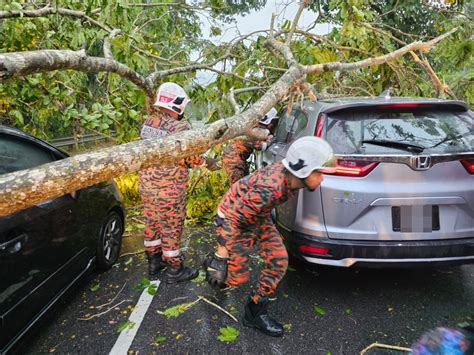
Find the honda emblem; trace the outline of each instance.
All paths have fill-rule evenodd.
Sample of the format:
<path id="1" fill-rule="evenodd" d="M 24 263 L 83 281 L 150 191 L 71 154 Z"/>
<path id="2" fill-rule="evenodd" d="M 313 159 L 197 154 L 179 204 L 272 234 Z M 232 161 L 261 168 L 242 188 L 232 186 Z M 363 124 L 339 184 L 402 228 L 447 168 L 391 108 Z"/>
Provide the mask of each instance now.
<path id="1" fill-rule="evenodd" d="M 431 166 L 431 156 L 425 155 L 418 155 L 420 156 L 415 156 L 411 157 L 411 165 L 412 169 L 417 170 L 428 170 Z"/>

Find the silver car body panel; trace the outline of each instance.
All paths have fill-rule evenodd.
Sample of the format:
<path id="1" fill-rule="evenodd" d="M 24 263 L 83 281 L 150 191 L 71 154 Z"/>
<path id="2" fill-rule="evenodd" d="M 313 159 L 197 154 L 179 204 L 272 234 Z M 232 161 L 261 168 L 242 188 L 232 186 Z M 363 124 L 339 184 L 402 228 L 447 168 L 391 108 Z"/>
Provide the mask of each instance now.
<path id="1" fill-rule="evenodd" d="M 396 246 L 398 242 L 418 242 L 460 240 L 474 237 L 474 175 L 468 173 L 459 160 L 474 159 L 474 151 L 450 153 L 420 154 L 400 151 L 400 154 L 336 154 L 337 159 L 367 162 L 378 162 L 377 166 L 365 177 L 353 177 L 330 175 L 325 175 L 321 186 L 315 191 L 300 190 L 296 197 L 277 208 L 277 225 L 290 233 L 303 234 L 306 238 L 336 243 L 339 239 L 342 243 L 359 242 L 389 242 Z M 305 113 L 308 119 L 307 127 L 298 132 L 289 132 L 290 137 L 289 143 L 302 136 L 315 135 L 317 118 L 339 110 L 364 107 L 373 108 L 399 103 L 415 103 L 419 106 L 427 105 L 430 109 L 434 103 L 439 109 L 457 112 L 466 112 L 470 109 L 465 102 L 432 99 L 393 98 L 345 98 L 340 100 L 322 101 L 315 103 L 305 103 L 304 108 L 296 108 Z M 474 256 L 466 256 L 437 258 L 377 259 L 350 257 L 336 260 L 325 257 L 302 255 L 306 261 L 319 264 L 339 266 L 350 266 L 359 263 L 427 263 L 455 261 L 474 261 Z M 260 157 L 260 164 L 265 165 L 283 158 L 289 146 L 286 142 L 276 142 Z M 403 231 L 393 229 L 393 207 L 410 211 L 410 221 Z M 438 228 L 426 228 L 429 221 L 435 217 L 426 213 L 435 207 L 439 215 Z"/>
<path id="2" fill-rule="evenodd" d="M 415 171 L 403 164 L 380 163 L 368 176 L 362 178 L 331 176 L 326 176 L 321 188 L 321 202 L 323 206 L 324 220 L 329 239 L 338 239 L 392 241 L 407 240 L 440 240 L 472 237 L 474 233 L 474 178 L 469 176 L 459 161 L 454 161 L 437 165 L 426 171 Z M 405 233 L 392 230 L 392 206 L 412 206 L 412 232 Z M 423 233 L 424 206 L 438 205 L 440 229 Z M 308 204 L 304 215 L 311 215 L 313 212 Z M 294 230 L 300 229 L 298 224 Z"/>
<path id="3" fill-rule="evenodd" d="M 328 237 L 332 239 L 393 241 L 414 240 L 440 240 L 472 237 L 474 233 L 474 177 L 469 176 L 458 160 L 446 162 L 442 165 L 435 165 L 427 171 L 416 171 L 409 167 L 410 156 L 388 156 L 388 163 L 381 163 L 366 177 L 358 178 L 326 175 L 320 188 L 313 192 L 301 190 L 296 198 L 289 201 L 278 209 L 278 221 L 284 228 L 316 237 Z M 423 221 L 423 206 L 439 205 L 440 231 L 409 233 L 394 232 L 391 227 L 391 206 L 413 206 L 413 223 Z M 384 157 L 371 157 L 382 162 Z M 468 153 L 466 157 L 474 157 L 474 153 Z M 397 159 L 402 164 L 393 164 Z M 414 230 L 422 228 L 414 225 Z"/>

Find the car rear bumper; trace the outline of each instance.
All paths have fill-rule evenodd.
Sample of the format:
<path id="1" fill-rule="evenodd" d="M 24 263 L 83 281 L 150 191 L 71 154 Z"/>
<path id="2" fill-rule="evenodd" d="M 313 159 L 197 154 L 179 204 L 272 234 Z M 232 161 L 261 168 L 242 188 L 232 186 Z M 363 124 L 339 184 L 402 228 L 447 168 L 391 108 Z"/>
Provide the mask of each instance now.
<path id="1" fill-rule="evenodd" d="M 421 266 L 431 266 L 439 264 L 450 265 L 474 263 L 474 237 L 472 238 L 438 241 L 386 242 L 376 242 L 337 240 L 326 238 L 317 238 L 279 228 L 283 235 L 290 254 L 309 263 L 342 267 L 360 266 L 371 267 L 380 267 Z M 329 249 L 326 255 L 304 252 L 298 248 L 302 245 L 325 249 Z"/>

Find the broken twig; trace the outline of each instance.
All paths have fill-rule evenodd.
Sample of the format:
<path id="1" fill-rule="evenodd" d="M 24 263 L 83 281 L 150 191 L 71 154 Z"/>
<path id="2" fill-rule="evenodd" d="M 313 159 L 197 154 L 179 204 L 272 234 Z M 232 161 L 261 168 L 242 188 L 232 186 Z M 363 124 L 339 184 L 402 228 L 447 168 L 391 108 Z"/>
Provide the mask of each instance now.
<path id="1" fill-rule="evenodd" d="M 207 299 L 207 298 L 200 296 L 199 298 L 206 302 L 207 303 L 217 308 L 226 314 L 236 322 L 238 323 L 238 322 L 237 318 L 223 308 Z"/>
<path id="2" fill-rule="evenodd" d="M 127 299 L 125 299 L 115 305 L 111 307 L 107 310 L 103 312 L 95 314 L 89 317 L 85 318 L 78 318 L 78 320 L 87 321 L 94 318 L 99 317 L 107 313 L 111 310 L 123 303 L 126 302 L 131 302 L 131 300 Z"/>
<path id="3" fill-rule="evenodd" d="M 110 302 L 97 306 L 96 309 L 100 309 L 104 307 L 109 305 L 109 304 L 113 303 L 123 290 L 127 283 L 127 281 L 125 281 L 124 285 L 122 287 L 112 300 Z"/>
<path id="4" fill-rule="evenodd" d="M 373 348 L 381 348 L 393 350 L 402 351 L 410 353 L 412 352 L 410 348 L 401 347 L 397 346 L 389 345 L 376 342 L 363 349 L 360 353 L 360 355 L 362 355 L 366 353 L 369 350 Z"/>

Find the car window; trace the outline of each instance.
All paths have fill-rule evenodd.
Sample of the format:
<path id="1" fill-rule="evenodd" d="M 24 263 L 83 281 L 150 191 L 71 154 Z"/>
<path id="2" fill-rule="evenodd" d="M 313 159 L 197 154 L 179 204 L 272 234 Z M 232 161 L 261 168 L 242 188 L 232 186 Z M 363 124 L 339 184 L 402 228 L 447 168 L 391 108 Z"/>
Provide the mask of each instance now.
<path id="1" fill-rule="evenodd" d="M 52 153 L 33 144 L 28 142 L 25 140 L 0 134 L 0 174 L 9 173 L 30 168 L 56 160 Z"/>
<path id="2" fill-rule="evenodd" d="M 394 154 L 402 151 L 395 146 L 373 144 L 369 143 L 391 142 L 415 145 L 423 148 L 423 153 L 435 154 L 444 153 L 453 153 L 474 151 L 474 116 L 468 112 L 429 111 L 399 112 L 391 112 L 384 110 L 370 112 L 335 113 L 329 114 L 325 136 L 326 140 L 334 147 L 336 153 L 342 154 L 365 153 L 370 154 L 387 153 Z"/>
<path id="3" fill-rule="evenodd" d="M 302 111 L 297 109 L 293 109 L 290 113 L 286 112 L 280 120 L 277 130 L 276 137 L 276 141 L 281 142 L 288 142 L 300 136 L 302 132 L 307 126 L 308 122 L 308 118 L 306 114 Z"/>

